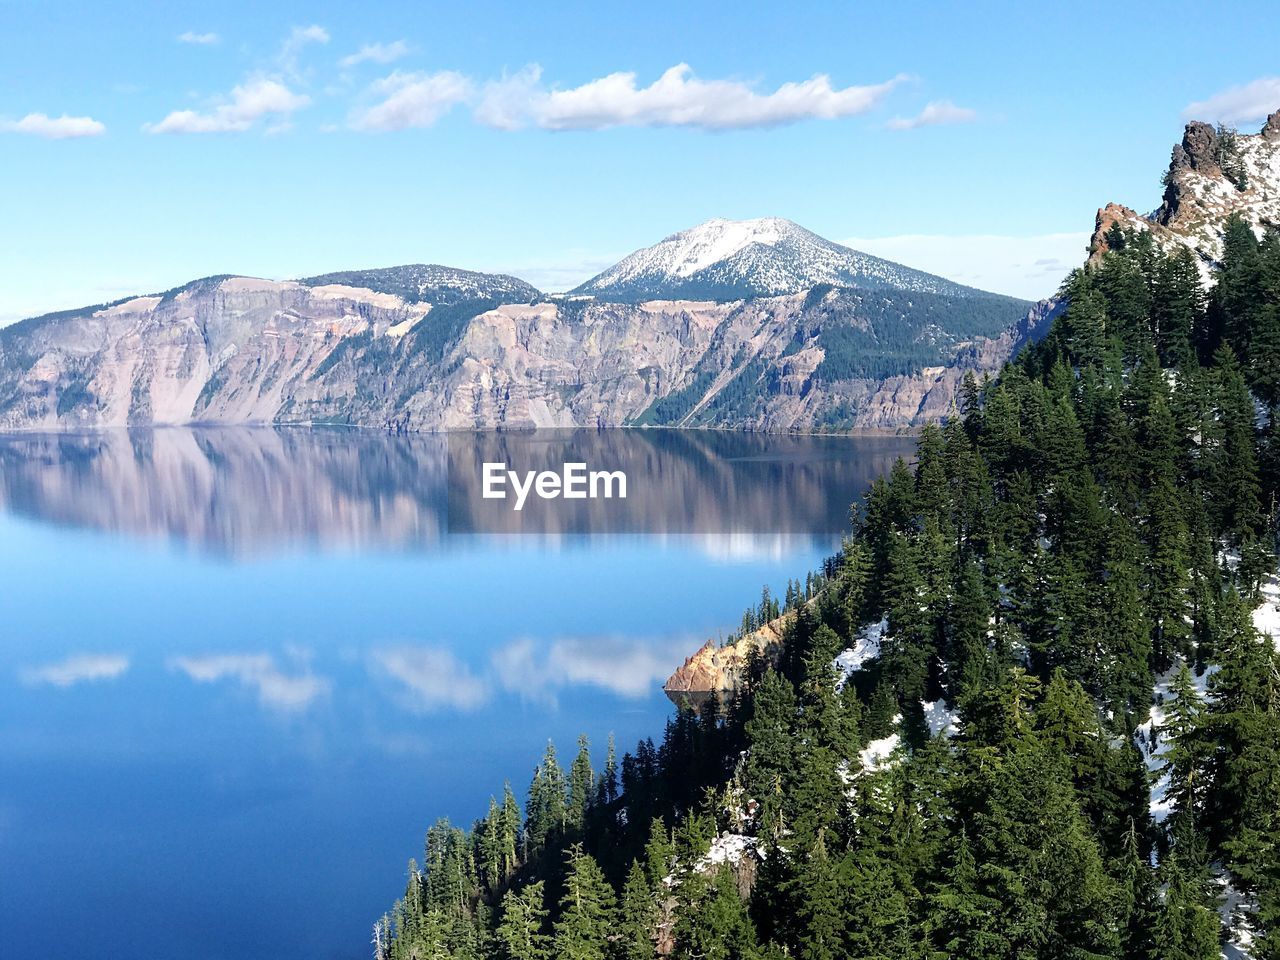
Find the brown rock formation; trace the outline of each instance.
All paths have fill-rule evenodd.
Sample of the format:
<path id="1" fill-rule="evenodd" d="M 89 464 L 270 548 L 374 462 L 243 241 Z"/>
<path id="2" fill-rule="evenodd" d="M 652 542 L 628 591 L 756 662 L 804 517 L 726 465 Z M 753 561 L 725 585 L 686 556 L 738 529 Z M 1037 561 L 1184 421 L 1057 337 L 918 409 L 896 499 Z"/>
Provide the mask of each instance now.
<path id="1" fill-rule="evenodd" d="M 1272 141 L 1280 140 L 1280 110 L 1277 110 L 1268 117 L 1261 133 L 1265 140 Z"/>
<path id="2" fill-rule="evenodd" d="M 733 699 L 745 679 L 747 668 L 752 659 L 761 659 L 773 664 L 781 652 L 786 627 L 795 614 L 791 611 L 732 643 L 718 647 L 712 639 L 686 660 L 665 683 L 664 691 L 677 706 L 687 705 L 699 710 L 714 693 L 723 705 Z"/>

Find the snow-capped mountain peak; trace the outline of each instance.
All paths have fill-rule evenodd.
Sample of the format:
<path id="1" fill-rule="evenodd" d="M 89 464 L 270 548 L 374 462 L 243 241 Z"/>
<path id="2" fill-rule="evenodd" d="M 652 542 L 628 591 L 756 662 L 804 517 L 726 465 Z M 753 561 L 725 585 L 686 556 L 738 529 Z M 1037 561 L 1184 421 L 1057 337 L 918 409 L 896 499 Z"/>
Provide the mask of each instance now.
<path id="1" fill-rule="evenodd" d="M 661 254 L 666 270 L 674 276 L 686 277 L 734 255 L 752 243 L 776 247 L 786 234 L 806 232 L 793 223 L 779 218 L 759 218 L 747 220 L 731 220 L 716 218 L 666 238 L 650 251 Z M 639 257 L 637 253 L 627 260 Z"/>
<path id="2" fill-rule="evenodd" d="M 667 237 L 655 245 L 637 251 L 572 292 L 608 300 L 631 302 L 642 300 L 686 298 L 723 300 L 798 293 L 823 283 L 847 287 L 881 288 L 967 296 L 977 291 L 944 279 L 865 254 L 825 239 L 790 221 L 776 216 L 745 220 L 713 219 Z"/>

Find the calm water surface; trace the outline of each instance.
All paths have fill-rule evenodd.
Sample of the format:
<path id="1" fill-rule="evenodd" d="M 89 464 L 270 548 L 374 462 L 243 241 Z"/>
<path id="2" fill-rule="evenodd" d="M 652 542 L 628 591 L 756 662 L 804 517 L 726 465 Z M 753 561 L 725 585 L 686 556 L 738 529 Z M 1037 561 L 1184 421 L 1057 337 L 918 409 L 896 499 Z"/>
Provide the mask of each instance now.
<path id="1" fill-rule="evenodd" d="M 765 583 L 778 591 L 836 549 L 853 500 L 914 443 L 906 438 L 804 438 L 648 431 L 408 439 L 335 431 L 177 430 L 0 437 L 0 955 L 52 958 L 365 958 L 372 921 L 402 892 L 404 868 L 436 816 L 469 824 L 510 776 L 519 797 L 549 737 L 568 755 L 579 732 L 589 735 L 599 764 L 610 732 L 623 750 L 660 731 L 670 711 L 660 683 L 705 638 L 730 632 Z M 597 466 L 627 465 L 628 502 L 535 508 L 523 519 L 474 498 L 479 459 L 555 460 L 568 450 Z"/>

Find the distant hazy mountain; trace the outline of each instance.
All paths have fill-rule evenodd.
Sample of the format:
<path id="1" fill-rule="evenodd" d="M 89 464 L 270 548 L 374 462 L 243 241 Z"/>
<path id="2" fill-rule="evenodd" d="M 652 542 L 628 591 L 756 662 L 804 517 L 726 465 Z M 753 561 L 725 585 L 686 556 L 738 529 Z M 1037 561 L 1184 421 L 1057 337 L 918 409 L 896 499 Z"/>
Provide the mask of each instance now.
<path id="1" fill-rule="evenodd" d="M 656 299 L 691 299 L 730 300 L 798 293 L 820 284 L 867 289 L 885 289 L 941 294 L 954 297 L 991 296 L 972 288 L 836 244 L 783 218 L 740 220 L 713 219 L 635 252 L 571 292 L 614 302 L 639 302 Z"/>

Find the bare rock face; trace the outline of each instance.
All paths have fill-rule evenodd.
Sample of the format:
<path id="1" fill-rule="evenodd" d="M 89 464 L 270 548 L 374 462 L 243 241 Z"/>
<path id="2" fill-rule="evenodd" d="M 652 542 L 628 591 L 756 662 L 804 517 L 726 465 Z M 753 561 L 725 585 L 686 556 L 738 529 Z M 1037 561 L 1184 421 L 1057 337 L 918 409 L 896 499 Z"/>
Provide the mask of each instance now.
<path id="1" fill-rule="evenodd" d="M 735 697 L 746 677 L 748 667 L 752 659 L 759 659 L 770 664 L 775 663 L 782 649 L 786 627 L 795 614 L 788 612 L 735 642 L 721 647 L 711 640 L 686 660 L 665 683 L 664 690 L 670 699 L 679 706 L 687 705 L 699 710 L 713 695 L 722 703 L 727 704 Z"/>
<path id="2" fill-rule="evenodd" d="M 1126 227 L 1142 219 L 1140 214 L 1128 207 L 1115 203 L 1109 203 L 1098 210 L 1095 219 L 1095 228 L 1091 240 L 1089 252 L 1089 262 L 1098 262 L 1107 249 L 1107 236 L 1114 226 Z"/>
<path id="3" fill-rule="evenodd" d="M 314 284 L 227 277 L 196 282 L 176 291 L 19 323 L 0 331 L 0 429 L 51 429 L 158 424 L 344 423 L 401 431 L 643 425 L 726 427 L 771 432 L 909 428 L 947 416 L 964 373 L 994 373 L 1010 355 L 1018 322 L 991 336 L 961 341 L 944 329 L 951 299 L 937 293 L 819 288 L 805 293 L 732 302 L 661 300 L 635 304 L 567 301 L 427 303 L 407 301 L 395 293 L 331 283 Z M 914 330 L 925 363 L 903 363 L 901 372 L 867 377 L 857 365 L 879 354 L 879 330 L 887 323 L 900 343 L 902 329 Z M 992 296 L 984 303 L 993 329 L 1016 318 L 1024 305 Z M 834 345 L 839 355 L 835 370 L 827 362 Z"/>
<path id="4" fill-rule="evenodd" d="M 1280 109 L 1269 115 L 1261 133 L 1264 139 L 1272 142 L 1280 140 Z"/>
<path id="5" fill-rule="evenodd" d="M 1222 171 L 1218 161 L 1220 143 L 1216 130 L 1209 124 L 1198 121 L 1192 121 L 1186 125 L 1182 142 L 1172 149 L 1171 170 L 1191 169 L 1207 176 L 1222 176 Z"/>

